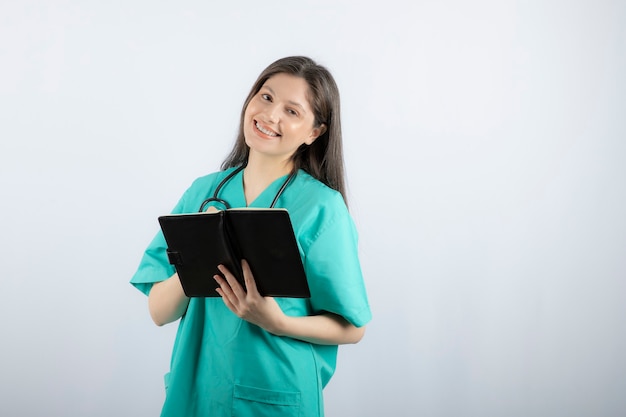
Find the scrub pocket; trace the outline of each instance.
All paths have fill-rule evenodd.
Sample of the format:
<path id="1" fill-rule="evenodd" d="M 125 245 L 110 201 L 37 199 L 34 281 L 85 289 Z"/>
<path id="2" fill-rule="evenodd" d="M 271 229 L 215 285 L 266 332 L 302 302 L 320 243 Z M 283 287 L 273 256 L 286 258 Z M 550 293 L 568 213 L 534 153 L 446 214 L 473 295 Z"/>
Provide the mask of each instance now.
<path id="1" fill-rule="evenodd" d="M 234 385 L 233 412 L 233 417 L 295 417 L 299 416 L 300 406 L 300 392 L 295 392 L 275 391 L 240 385 Z"/>

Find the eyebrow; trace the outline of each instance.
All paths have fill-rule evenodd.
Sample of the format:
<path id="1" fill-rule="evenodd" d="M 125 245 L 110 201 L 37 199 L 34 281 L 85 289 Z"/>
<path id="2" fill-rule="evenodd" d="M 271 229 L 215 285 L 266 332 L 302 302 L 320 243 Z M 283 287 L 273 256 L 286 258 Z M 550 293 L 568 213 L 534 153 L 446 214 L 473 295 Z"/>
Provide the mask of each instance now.
<path id="1" fill-rule="evenodd" d="M 306 111 L 303 105 L 299 103 L 294 101 L 288 100 L 287 102 L 292 105 L 298 107 L 302 110 L 302 112 L 306 113 Z M 272 89 L 272 88 L 266 85 L 264 85 L 260 88 L 264 88 L 268 90 L 272 95 L 276 95 L 276 94 Z"/>

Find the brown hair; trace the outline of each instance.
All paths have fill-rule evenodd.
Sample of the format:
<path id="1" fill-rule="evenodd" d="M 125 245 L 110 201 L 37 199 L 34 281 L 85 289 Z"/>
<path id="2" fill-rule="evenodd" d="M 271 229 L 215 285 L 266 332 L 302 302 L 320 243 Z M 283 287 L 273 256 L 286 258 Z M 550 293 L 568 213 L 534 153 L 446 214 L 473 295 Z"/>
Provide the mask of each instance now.
<path id="1" fill-rule="evenodd" d="M 249 103 L 268 79 L 277 74 L 284 73 L 303 78 L 309 86 L 309 101 L 315 117 L 314 127 L 326 126 L 325 131 L 310 145 L 303 144 L 295 152 L 292 157 L 295 170 L 302 169 L 323 183 L 341 193 L 346 202 L 340 111 L 340 101 L 338 88 L 332 76 L 328 70 L 307 57 L 301 56 L 293 56 L 280 59 L 269 65 L 258 77 L 245 101 L 241 113 L 238 135 L 234 146 L 230 153 L 220 167 L 224 169 L 247 164 L 250 148 L 246 145 L 243 130 L 245 111 Z"/>

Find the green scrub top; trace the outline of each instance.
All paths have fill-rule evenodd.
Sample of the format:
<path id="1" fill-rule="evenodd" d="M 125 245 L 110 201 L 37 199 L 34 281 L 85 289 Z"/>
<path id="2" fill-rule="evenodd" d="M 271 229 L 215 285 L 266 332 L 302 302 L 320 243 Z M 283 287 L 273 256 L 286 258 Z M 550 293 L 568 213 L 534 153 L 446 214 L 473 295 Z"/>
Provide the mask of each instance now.
<path id="1" fill-rule="evenodd" d="M 273 416 L 324 416 L 322 390 L 334 373 L 338 347 L 314 344 L 287 337 L 276 336 L 238 317 L 227 308 L 221 298 L 192 298 L 184 315 L 180 320 L 171 360 L 170 371 L 166 376 L 166 397 L 161 415 L 174 417 L 217 416 Z M 372 319 L 358 258 L 356 229 L 341 195 L 300 169 L 275 205 L 289 211 L 311 292 L 310 299 L 275 298 L 285 314 L 291 316 L 306 316 L 329 312 L 340 315 L 359 328 Z M 169 278 L 175 271 L 167 260 L 165 237 L 159 232 L 146 250 L 131 283 L 145 294 L 149 294 L 152 284 Z M 232 168 L 199 178 L 188 189 L 174 208 L 173 213 L 197 212 L 203 200 L 213 195 L 216 185 L 231 172 Z M 243 173 L 239 172 L 222 187 L 219 196 L 235 208 L 246 206 L 243 187 Z M 249 207 L 269 207 L 286 176 L 275 180 Z"/>

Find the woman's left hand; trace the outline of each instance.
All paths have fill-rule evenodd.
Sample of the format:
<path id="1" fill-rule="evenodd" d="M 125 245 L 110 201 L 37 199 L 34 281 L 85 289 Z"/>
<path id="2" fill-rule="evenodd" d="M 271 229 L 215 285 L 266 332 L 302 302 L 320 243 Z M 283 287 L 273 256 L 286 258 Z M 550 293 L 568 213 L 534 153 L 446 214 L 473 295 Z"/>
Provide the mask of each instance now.
<path id="1" fill-rule="evenodd" d="M 259 293 L 253 276 L 251 270 L 247 261 L 243 260 L 242 265 L 246 289 L 243 288 L 232 273 L 223 265 L 219 265 L 218 269 L 223 273 L 225 278 L 215 274 L 214 279 L 219 283 L 218 293 L 222 298 L 226 306 L 239 317 L 251 323 L 255 324 L 272 333 L 277 334 L 281 321 L 285 316 L 277 302 L 271 297 L 264 297 Z"/>

